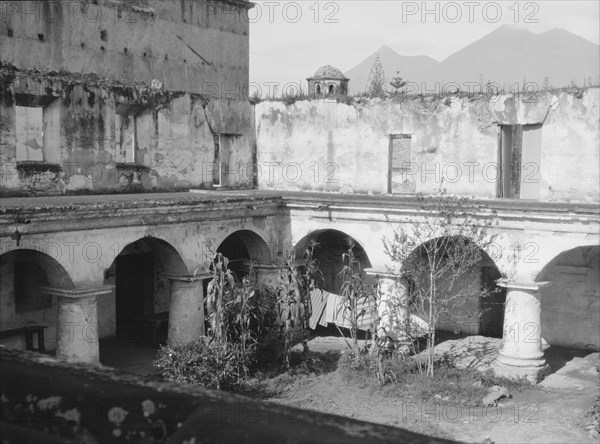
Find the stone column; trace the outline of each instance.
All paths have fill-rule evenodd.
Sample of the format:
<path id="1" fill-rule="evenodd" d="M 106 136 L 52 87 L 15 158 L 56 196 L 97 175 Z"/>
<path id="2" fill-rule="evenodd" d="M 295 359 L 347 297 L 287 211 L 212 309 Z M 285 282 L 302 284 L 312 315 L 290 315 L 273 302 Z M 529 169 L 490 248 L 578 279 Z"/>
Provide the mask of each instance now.
<path id="1" fill-rule="evenodd" d="M 377 271 L 373 269 L 366 269 L 366 274 L 375 278 L 378 283 L 378 297 L 380 301 L 378 310 L 380 319 L 378 335 L 382 335 L 384 331 L 395 340 L 401 342 L 407 341 L 408 333 L 407 331 L 409 318 L 406 308 L 408 291 L 402 281 L 400 275 L 384 272 Z"/>
<path id="2" fill-rule="evenodd" d="M 169 315 L 168 343 L 172 344 L 176 343 L 181 344 L 187 344 L 205 335 L 204 322 L 204 303 L 203 280 L 210 278 L 211 274 L 204 273 L 192 276 L 165 275 L 170 281 L 171 295 Z"/>
<path id="3" fill-rule="evenodd" d="M 274 264 L 258 264 L 256 268 L 257 274 L 257 283 L 267 285 L 273 287 L 278 287 L 278 279 L 280 267 Z"/>
<path id="4" fill-rule="evenodd" d="M 58 298 L 57 341 L 56 356 L 64 359 L 95 364 L 99 364 L 99 333 L 97 313 L 97 297 L 111 294 L 114 286 L 104 286 L 99 288 L 83 289 L 61 289 L 44 287 L 42 291 Z"/>
<path id="5" fill-rule="evenodd" d="M 507 295 L 505 307 L 502 348 L 493 366 L 494 372 L 499 376 L 514 378 L 524 377 L 533 382 L 538 382 L 548 374 L 549 367 L 546 363 L 541 345 L 541 318 L 540 289 L 549 283 L 545 282 L 527 283 L 510 282 L 501 279 L 497 281 L 498 285 L 507 289 Z"/>

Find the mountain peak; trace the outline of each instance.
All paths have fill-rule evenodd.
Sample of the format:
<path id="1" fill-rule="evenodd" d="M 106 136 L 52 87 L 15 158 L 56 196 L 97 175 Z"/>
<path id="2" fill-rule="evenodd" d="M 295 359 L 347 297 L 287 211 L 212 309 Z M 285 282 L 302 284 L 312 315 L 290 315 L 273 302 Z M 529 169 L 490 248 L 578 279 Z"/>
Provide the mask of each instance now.
<path id="1" fill-rule="evenodd" d="M 414 56 L 402 55 L 387 45 L 382 46 L 359 64 L 345 73 L 351 80 L 349 87 L 351 92 L 364 92 L 375 57 L 379 55 L 387 78 L 392 78 L 399 72 L 404 79 L 430 88 L 441 83 L 455 82 L 460 83 L 490 81 L 503 85 L 511 85 L 517 82 L 527 81 L 542 84 L 549 78 L 553 87 L 561 87 L 573 83 L 584 84 L 600 82 L 598 45 L 574 33 L 560 28 L 538 33 L 533 32 L 521 25 L 501 25 L 490 33 L 449 56 L 441 63 L 427 56 Z"/>
<path id="2" fill-rule="evenodd" d="M 500 26 L 497 30 L 512 31 L 522 31 L 530 33 L 533 33 L 523 25 L 521 24 L 505 24 Z"/>
<path id="3" fill-rule="evenodd" d="M 389 46 L 387 45 L 383 45 L 375 52 L 378 53 L 384 53 L 382 54 L 388 53 L 399 54 Z"/>

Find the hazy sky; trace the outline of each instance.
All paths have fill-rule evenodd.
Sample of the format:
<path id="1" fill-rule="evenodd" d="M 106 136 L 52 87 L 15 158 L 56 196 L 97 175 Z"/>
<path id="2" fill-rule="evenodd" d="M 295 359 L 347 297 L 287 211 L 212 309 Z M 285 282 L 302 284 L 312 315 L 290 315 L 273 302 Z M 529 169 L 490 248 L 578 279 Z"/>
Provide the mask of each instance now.
<path id="1" fill-rule="evenodd" d="M 597 44 L 600 40 L 600 0 L 580 1 L 469 1 L 443 2 L 358 0 L 325 1 L 303 0 L 295 1 L 274 1 L 254 1 L 257 5 L 250 13 L 250 81 L 261 83 L 271 81 L 286 82 L 303 80 L 323 65 L 331 64 L 345 71 L 351 69 L 382 46 L 387 45 L 402 55 L 428 55 L 440 61 L 453 53 L 505 24 L 519 26 L 537 33 L 556 28 L 563 28 Z"/>

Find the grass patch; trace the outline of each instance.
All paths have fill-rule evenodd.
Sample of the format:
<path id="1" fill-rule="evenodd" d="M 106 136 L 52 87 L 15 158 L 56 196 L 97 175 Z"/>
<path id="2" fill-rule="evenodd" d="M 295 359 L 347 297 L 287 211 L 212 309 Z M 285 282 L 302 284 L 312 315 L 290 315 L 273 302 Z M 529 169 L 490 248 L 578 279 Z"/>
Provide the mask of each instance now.
<path id="1" fill-rule="evenodd" d="M 395 356 L 385 359 L 379 364 L 376 356 L 367 354 L 361 354 L 357 357 L 353 352 L 346 352 L 340 359 L 339 368 L 344 377 L 354 382 L 368 381 L 379 386 L 379 390 L 384 396 L 412 400 L 427 401 L 433 399 L 438 399 L 443 402 L 451 402 L 463 406 L 473 407 L 482 405 L 482 400 L 488 392 L 489 388 L 496 385 L 506 387 L 510 393 L 520 393 L 537 389 L 536 385 L 525 379 L 515 380 L 495 376 L 492 371 L 481 372 L 472 368 L 465 369 L 455 367 L 452 361 L 447 358 L 436 361 L 433 376 L 426 375 L 420 368 L 417 358 Z M 383 375 L 382 382 L 379 375 Z"/>

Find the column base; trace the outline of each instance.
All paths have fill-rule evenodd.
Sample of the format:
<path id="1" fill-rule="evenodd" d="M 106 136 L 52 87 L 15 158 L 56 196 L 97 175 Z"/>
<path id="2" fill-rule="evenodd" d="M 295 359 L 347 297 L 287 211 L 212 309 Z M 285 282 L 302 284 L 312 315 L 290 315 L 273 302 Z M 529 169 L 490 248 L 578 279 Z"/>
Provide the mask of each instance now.
<path id="1" fill-rule="evenodd" d="M 512 379 L 526 379 L 533 383 L 537 383 L 543 380 L 546 376 L 550 374 L 550 367 L 543 358 L 539 359 L 522 359 L 505 356 L 500 354 L 492 366 L 493 371 L 496 376 Z"/>

